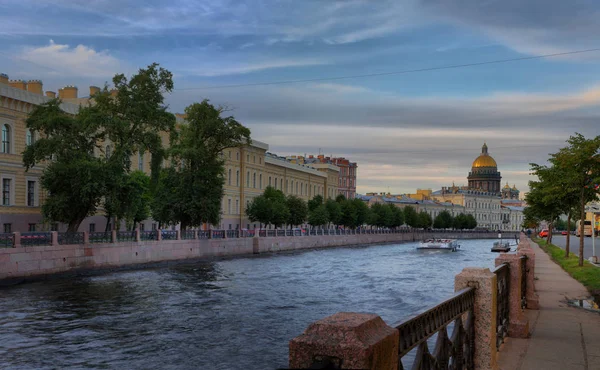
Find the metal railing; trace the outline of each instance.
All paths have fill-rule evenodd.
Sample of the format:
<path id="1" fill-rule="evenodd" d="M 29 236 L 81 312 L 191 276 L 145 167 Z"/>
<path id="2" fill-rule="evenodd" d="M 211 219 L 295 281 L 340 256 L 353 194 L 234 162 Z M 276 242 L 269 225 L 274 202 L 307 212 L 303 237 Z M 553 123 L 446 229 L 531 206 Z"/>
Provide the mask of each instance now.
<path id="1" fill-rule="evenodd" d="M 504 341 L 504 338 L 508 335 L 509 315 L 510 270 L 509 264 L 505 263 L 499 266 L 493 271 L 496 275 L 497 279 L 497 309 L 496 322 L 497 326 L 496 335 L 496 346 L 498 350 L 500 346 Z"/>
<path id="2" fill-rule="evenodd" d="M 0 233 L 0 247 L 5 248 L 12 248 L 14 245 L 14 234 L 12 233 Z"/>
<path id="3" fill-rule="evenodd" d="M 117 241 L 120 242 L 132 242 L 136 241 L 136 232 L 134 231 L 117 231 L 116 235 L 117 237 Z"/>
<path id="4" fill-rule="evenodd" d="M 182 241 L 183 240 L 190 240 L 195 239 L 195 231 L 193 230 L 182 230 L 180 233 Z"/>
<path id="5" fill-rule="evenodd" d="M 209 239 L 209 234 L 210 232 L 206 230 L 198 230 L 198 239 Z"/>
<path id="6" fill-rule="evenodd" d="M 58 244 L 61 245 L 65 245 L 84 244 L 84 233 L 82 232 L 60 232 L 57 234 Z"/>
<path id="7" fill-rule="evenodd" d="M 225 231 L 223 230 L 212 230 L 212 238 L 215 239 L 221 239 L 225 237 Z"/>
<path id="8" fill-rule="evenodd" d="M 524 255 L 520 257 L 521 279 L 521 308 L 524 309 L 527 307 L 526 291 L 527 289 L 527 276 L 528 272 L 527 265 L 527 257 L 528 256 Z"/>
<path id="9" fill-rule="evenodd" d="M 465 369 L 470 370 L 474 368 L 474 316 L 475 288 L 469 287 L 457 292 L 451 297 L 420 314 L 395 326 L 399 333 L 399 369 L 404 369 L 401 359 L 413 349 L 418 346 L 412 369 Z M 435 349 L 432 354 L 428 347 L 427 340 L 437 333 Z M 449 338 L 447 330 L 450 323 L 453 323 L 453 331 Z M 466 313 L 466 319 L 463 324 L 463 318 Z"/>
<path id="10" fill-rule="evenodd" d="M 176 240 L 177 238 L 177 231 L 173 230 L 161 230 L 161 239 L 164 240 Z"/>
<path id="11" fill-rule="evenodd" d="M 105 232 L 90 232 L 88 236 L 90 245 L 91 244 L 100 243 L 110 243 L 111 241 L 111 233 L 112 232 L 109 231 Z"/>
<path id="12" fill-rule="evenodd" d="M 21 246 L 45 246 L 52 245 L 52 234 L 49 232 L 30 232 L 26 233 L 21 233 Z"/>
<path id="13" fill-rule="evenodd" d="M 157 230 L 150 230 L 148 231 L 140 231 L 140 240 L 143 241 L 157 240 L 158 232 Z"/>

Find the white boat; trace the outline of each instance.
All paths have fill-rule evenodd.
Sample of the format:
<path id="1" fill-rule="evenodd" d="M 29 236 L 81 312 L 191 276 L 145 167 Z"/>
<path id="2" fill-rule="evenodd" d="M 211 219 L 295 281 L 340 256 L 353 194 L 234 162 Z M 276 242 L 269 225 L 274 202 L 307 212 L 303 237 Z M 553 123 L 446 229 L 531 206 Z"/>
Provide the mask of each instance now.
<path id="1" fill-rule="evenodd" d="M 446 250 L 454 252 L 460 247 L 456 239 L 428 239 L 421 242 L 417 248 L 423 250 Z"/>

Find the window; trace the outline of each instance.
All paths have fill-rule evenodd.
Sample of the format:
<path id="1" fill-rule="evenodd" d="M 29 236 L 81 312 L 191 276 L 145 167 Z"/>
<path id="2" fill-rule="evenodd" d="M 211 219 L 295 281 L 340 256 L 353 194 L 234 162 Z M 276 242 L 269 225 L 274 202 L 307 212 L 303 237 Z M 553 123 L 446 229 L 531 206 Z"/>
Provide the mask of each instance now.
<path id="1" fill-rule="evenodd" d="M 5 123 L 2 128 L 2 153 L 10 153 L 11 129 L 9 125 Z"/>
<path id="2" fill-rule="evenodd" d="M 259 177 L 259 189 L 262 189 L 262 174 L 260 174 Z"/>
<path id="3" fill-rule="evenodd" d="M 105 154 L 106 158 L 110 158 L 111 154 L 111 146 L 109 145 L 107 145 L 105 149 Z"/>
<path id="4" fill-rule="evenodd" d="M 11 201 L 11 179 L 6 179 L 6 178 L 2 180 L 2 194 L 3 198 L 2 203 L 3 205 L 7 206 L 11 204 L 10 199 Z"/>
<path id="5" fill-rule="evenodd" d="M 296 194 L 298 194 L 298 182 L 296 182 L 295 193 Z"/>
<path id="6" fill-rule="evenodd" d="M 249 187 L 250 185 L 250 173 L 248 170 L 246 180 L 246 187 Z"/>
<path id="7" fill-rule="evenodd" d="M 35 137 L 33 131 L 32 131 L 29 129 L 27 129 L 26 134 L 26 145 L 28 146 L 32 145 L 35 141 Z"/>
<path id="8" fill-rule="evenodd" d="M 51 229 L 51 231 L 58 231 L 58 225 L 59 227 L 58 223 L 52 223 L 50 227 Z"/>
<path id="9" fill-rule="evenodd" d="M 27 181 L 27 206 L 35 206 L 35 181 Z"/>
<path id="10" fill-rule="evenodd" d="M 270 187 L 272 184 L 272 179 L 270 175 L 268 181 L 268 186 Z"/>
<path id="11" fill-rule="evenodd" d="M 262 164 L 262 159 L 263 158 L 259 157 L 259 164 Z"/>
<path id="12" fill-rule="evenodd" d="M 232 224 L 229 224 L 228 227 L 229 230 L 233 229 L 232 228 Z"/>
<path id="13" fill-rule="evenodd" d="M 280 182 L 280 188 L 283 192 L 283 179 L 281 179 Z"/>
<path id="14" fill-rule="evenodd" d="M 138 154 L 138 170 L 143 171 L 144 171 L 144 153 L 140 151 Z"/>
<path id="15" fill-rule="evenodd" d="M 253 188 L 256 188 L 256 173 L 253 173 Z"/>
<path id="16" fill-rule="evenodd" d="M 141 231 L 145 231 L 145 224 L 143 223 L 139 223 L 139 230 Z"/>
<path id="17" fill-rule="evenodd" d="M 256 163 L 256 156 L 253 156 L 253 163 Z"/>
<path id="18" fill-rule="evenodd" d="M 240 213 L 239 210 L 239 200 L 236 200 L 235 207 L 235 214 L 239 214 Z"/>
<path id="19" fill-rule="evenodd" d="M 300 187 L 300 195 L 303 195 L 303 185 L 301 182 Z"/>
<path id="20" fill-rule="evenodd" d="M 232 172 L 230 168 L 228 171 L 228 185 L 231 185 L 231 178 Z"/>
<path id="21" fill-rule="evenodd" d="M 4 233 L 11 233 L 12 231 L 12 224 L 10 223 L 4 223 Z"/>
<path id="22" fill-rule="evenodd" d="M 152 223 L 152 230 L 157 230 L 157 224 L 156 223 Z"/>
<path id="23" fill-rule="evenodd" d="M 247 154 L 247 157 L 246 162 L 249 163 L 249 154 Z"/>
<path id="24" fill-rule="evenodd" d="M 231 151 L 228 151 L 228 156 L 230 160 L 232 158 Z"/>
<path id="25" fill-rule="evenodd" d="M 236 152 L 236 160 L 240 161 L 239 160 L 239 152 Z"/>
<path id="26" fill-rule="evenodd" d="M 36 225 L 35 223 L 32 223 L 28 224 L 28 231 L 31 232 L 35 232 L 36 230 Z"/>
<path id="27" fill-rule="evenodd" d="M 228 214 L 229 214 L 233 213 L 231 211 L 231 199 L 228 199 Z"/>

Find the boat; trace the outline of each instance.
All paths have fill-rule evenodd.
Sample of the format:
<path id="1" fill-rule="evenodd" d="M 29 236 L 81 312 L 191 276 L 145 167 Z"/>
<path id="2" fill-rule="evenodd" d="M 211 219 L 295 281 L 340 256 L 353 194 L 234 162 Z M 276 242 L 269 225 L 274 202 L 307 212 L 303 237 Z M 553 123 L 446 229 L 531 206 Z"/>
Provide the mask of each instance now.
<path id="1" fill-rule="evenodd" d="M 426 239 L 428 240 L 421 241 L 417 249 L 422 250 L 445 250 L 455 252 L 460 246 L 456 239 Z"/>
<path id="2" fill-rule="evenodd" d="M 492 249 L 491 247 L 491 252 L 509 252 L 511 249 L 510 243 L 509 242 L 497 241 L 495 242 L 494 243 Z"/>

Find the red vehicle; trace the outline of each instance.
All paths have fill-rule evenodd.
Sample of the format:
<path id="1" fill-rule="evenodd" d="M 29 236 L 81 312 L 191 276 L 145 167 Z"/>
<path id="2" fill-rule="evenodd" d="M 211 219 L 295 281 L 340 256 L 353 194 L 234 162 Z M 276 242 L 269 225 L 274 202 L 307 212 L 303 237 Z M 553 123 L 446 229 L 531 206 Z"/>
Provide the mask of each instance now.
<path id="1" fill-rule="evenodd" d="M 563 231 L 562 230 L 561 235 L 567 235 L 568 234 L 567 231 Z"/>
<path id="2" fill-rule="evenodd" d="M 541 238 L 548 237 L 548 231 L 547 229 L 543 229 L 539 234 L 540 239 Z"/>

